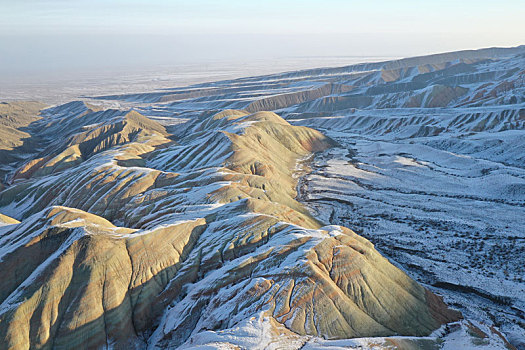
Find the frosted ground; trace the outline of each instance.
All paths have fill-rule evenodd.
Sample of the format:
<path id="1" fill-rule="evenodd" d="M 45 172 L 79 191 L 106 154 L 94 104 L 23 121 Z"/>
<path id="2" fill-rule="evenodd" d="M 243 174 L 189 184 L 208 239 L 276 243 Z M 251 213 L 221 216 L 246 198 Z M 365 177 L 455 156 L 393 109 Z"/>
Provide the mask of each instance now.
<path id="1" fill-rule="evenodd" d="M 318 156 L 313 163 L 313 172 L 304 178 L 301 187 L 301 199 L 324 221 L 349 227 L 374 242 L 377 249 L 397 263 L 412 276 L 446 296 L 448 302 L 461 309 L 466 316 L 495 322 L 510 330 L 523 331 L 513 325 L 523 318 L 525 287 L 524 279 L 525 267 L 525 225 L 525 168 L 512 164 L 525 147 L 523 132 L 509 131 L 450 137 L 448 134 L 431 137 L 401 138 L 381 135 L 360 134 L 354 129 L 350 132 L 332 131 L 325 121 L 320 121 L 327 129 L 320 129 L 339 142 L 340 146 Z M 309 120 L 307 124 L 315 127 L 317 121 Z"/>
<path id="2" fill-rule="evenodd" d="M 410 275 L 444 296 L 446 301 L 463 312 L 466 317 L 500 327 L 514 344 L 523 347 L 525 312 L 525 65 L 525 46 L 509 50 L 470 51 L 379 63 L 368 63 L 338 68 L 315 69 L 204 84 L 162 92 L 106 96 L 100 100 L 133 103 L 151 117 L 173 126 L 172 132 L 183 136 L 185 121 L 226 108 L 275 110 L 293 124 L 307 126 L 320 130 L 338 142 L 339 146 L 316 156 L 311 165 L 313 172 L 305 177 L 299 185 L 299 197 L 325 223 L 345 225 L 371 240 L 381 252 Z"/>
<path id="3" fill-rule="evenodd" d="M 214 168 L 224 161 L 224 138 L 203 138 L 195 144 L 188 137 L 206 130 L 210 117 L 225 109 L 242 109 L 250 113 L 267 110 L 275 111 L 294 125 L 305 125 L 321 131 L 337 142 L 336 147 L 302 160 L 297 166 L 298 197 L 316 217 L 328 225 L 345 225 L 372 241 L 381 253 L 415 279 L 444 297 L 446 302 L 463 313 L 465 320 L 443 327 L 427 337 L 413 338 L 402 337 L 329 340 L 291 333 L 284 323 L 276 325 L 261 312 L 254 312 L 219 329 L 196 327 L 182 347 L 223 348 L 303 348 L 307 349 L 384 348 L 398 344 L 416 345 L 424 349 L 456 349 L 460 348 L 499 349 L 509 348 L 505 337 L 519 349 L 525 348 L 524 339 L 525 192 L 525 46 L 511 49 L 488 49 L 332 68 L 324 68 L 197 84 L 187 87 L 169 88 L 131 93 L 127 90 L 108 96 L 90 96 L 89 101 L 126 109 L 131 107 L 162 124 L 180 145 L 156 154 L 143 165 L 150 168 L 130 167 L 131 172 L 174 171 L 201 169 L 197 183 L 205 184 L 215 176 Z M 219 208 L 195 200 L 213 190 L 206 185 L 189 192 L 169 192 L 195 211 L 175 216 L 165 215 L 153 224 L 163 224 L 162 220 L 187 220 L 202 212 L 209 214 Z M 181 322 L 184 302 L 165 312 L 161 323 L 147 341 L 153 348 L 160 337 Z M 79 101 L 57 107 L 52 114 L 68 121 L 82 115 L 88 107 Z M 216 318 L 229 317 L 235 300 L 226 289 L 219 297 L 229 302 L 217 309 Z M 87 174 L 104 157 L 99 155 L 86 160 L 78 167 Z M 124 114 L 122 110 L 87 114 L 95 119 Z M 206 280 L 186 286 L 188 295 L 208 286 Z M 213 132 L 239 132 L 219 123 Z M 182 162 L 170 164 L 170 153 L 184 155 Z M 22 210 L 27 201 L 16 207 L 5 207 L 7 215 Z M 223 208 L 227 219 L 236 205 L 227 203 Z M 101 121 L 97 119 L 79 127 L 97 128 Z M 270 337 L 264 330 L 276 327 L 281 333 Z M 58 174 L 66 181 L 76 181 L 66 171 Z M 38 188 L 56 181 L 52 176 L 40 182 Z M 191 157 L 194 148 L 200 152 L 198 157 Z"/>

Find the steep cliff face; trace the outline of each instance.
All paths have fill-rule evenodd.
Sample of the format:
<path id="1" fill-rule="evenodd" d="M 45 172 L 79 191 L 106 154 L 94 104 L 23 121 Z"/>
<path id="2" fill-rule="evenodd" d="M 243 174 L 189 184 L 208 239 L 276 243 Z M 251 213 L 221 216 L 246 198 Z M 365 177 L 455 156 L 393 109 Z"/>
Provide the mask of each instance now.
<path id="1" fill-rule="evenodd" d="M 96 126 L 90 125 L 56 143 L 65 145 L 65 150 L 39 165 L 36 171 L 20 171 L 13 185 L 0 193 L 0 211 L 21 220 L 2 220 L 7 224 L 0 227 L 0 257 L 3 268 L 0 273 L 0 334 L 3 348 L 90 348 L 103 347 L 128 348 L 170 348 L 183 344 L 189 337 L 210 330 L 222 330 L 240 327 L 252 318 L 262 315 L 269 320 L 270 332 L 288 332 L 290 337 L 309 335 L 331 338 L 396 335 L 427 335 L 442 324 L 460 318 L 460 314 L 447 308 L 441 299 L 418 284 L 380 255 L 370 242 L 344 227 L 326 225 L 315 218 L 296 200 L 296 165 L 299 160 L 335 144 L 319 132 L 305 127 L 293 126 L 274 113 L 227 110 L 207 118 L 196 120 L 190 130 L 194 130 L 176 143 L 168 139 L 165 129 L 134 112 L 123 114 L 113 121 Z M 78 151 L 78 160 L 57 168 L 52 161 L 72 148 Z"/>

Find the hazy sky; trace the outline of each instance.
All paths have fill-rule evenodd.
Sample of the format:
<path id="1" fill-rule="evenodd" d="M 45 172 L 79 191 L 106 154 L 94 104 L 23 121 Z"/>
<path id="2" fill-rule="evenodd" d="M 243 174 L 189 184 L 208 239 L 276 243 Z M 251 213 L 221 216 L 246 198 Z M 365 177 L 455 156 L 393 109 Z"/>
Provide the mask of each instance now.
<path id="1" fill-rule="evenodd" d="M 351 0 L 226 0 L 220 1 L 196 0 L 0 0 L 0 75 L 7 77 L 68 71 L 82 71 L 190 63 L 218 60 L 240 60 L 303 56 L 406 56 L 454 50 L 495 46 L 513 46 L 525 44 L 525 0 L 461 1 L 443 0 L 437 1 Z"/>

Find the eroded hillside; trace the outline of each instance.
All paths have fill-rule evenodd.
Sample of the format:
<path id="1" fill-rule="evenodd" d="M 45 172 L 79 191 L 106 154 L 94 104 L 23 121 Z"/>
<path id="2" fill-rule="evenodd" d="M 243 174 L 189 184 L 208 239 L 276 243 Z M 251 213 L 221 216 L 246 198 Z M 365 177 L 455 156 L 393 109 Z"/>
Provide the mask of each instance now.
<path id="1" fill-rule="evenodd" d="M 344 227 L 326 226 L 314 218 L 296 200 L 294 169 L 299 159 L 332 146 L 333 142 L 315 130 L 291 125 L 272 112 L 225 111 L 195 123 L 194 132 L 174 143 L 162 126 L 135 112 L 94 111 L 77 104 L 47 111 L 37 123 L 45 123 L 47 132 L 57 127 L 63 128 L 62 137 L 51 140 L 41 156 L 19 167 L 11 179 L 11 186 L 0 194 L 1 211 L 22 222 L 9 219 L 1 229 L 2 277 L 0 329 L 7 348 L 86 348 L 114 346 L 119 348 L 170 347 L 181 345 L 192 335 L 202 331 L 227 329 L 258 315 L 267 317 L 271 333 L 278 334 L 282 327 L 292 334 L 336 338 L 399 335 L 427 336 L 443 323 L 458 320 L 460 314 L 447 308 L 441 300 L 391 264 L 376 251 L 370 242 Z"/>
<path id="2" fill-rule="evenodd" d="M 22 133 L 1 161 L 5 187 L 0 193 L 0 304 L 0 348 L 126 348 L 329 349 L 335 347 L 453 349 L 466 346 L 513 349 L 500 327 L 509 332 L 512 343 L 520 346 L 523 299 L 520 295 L 523 245 L 523 136 L 524 122 L 523 47 L 451 53 L 338 68 L 328 68 L 233 80 L 140 94 L 97 97 L 131 104 L 134 108 L 106 109 L 78 101 L 40 111 L 43 106 L 32 106 L 31 118 L 16 127 Z M 464 314 L 447 307 L 436 290 Z"/>

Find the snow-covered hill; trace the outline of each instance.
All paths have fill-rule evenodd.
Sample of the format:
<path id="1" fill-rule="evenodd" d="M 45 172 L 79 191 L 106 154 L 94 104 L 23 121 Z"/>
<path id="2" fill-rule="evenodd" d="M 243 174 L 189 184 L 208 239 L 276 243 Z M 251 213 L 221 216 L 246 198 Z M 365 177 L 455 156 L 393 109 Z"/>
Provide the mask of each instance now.
<path id="1" fill-rule="evenodd" d="M 0 194 L 0 324 L 1 348 L 212 348 L 337 349 L 341 348 L 506 349 L 523 348 L 525 315 L 525 47 L 466 51 L 336 68 L 324 68 L 209 83 L 151 93 L 102 96 L 46 109 L 10 134 L 23 135 L 0 165 L 5 175 Z M 124 104 L 130 108 L 106 109 L 96 106 L 99 101 Z"/>

